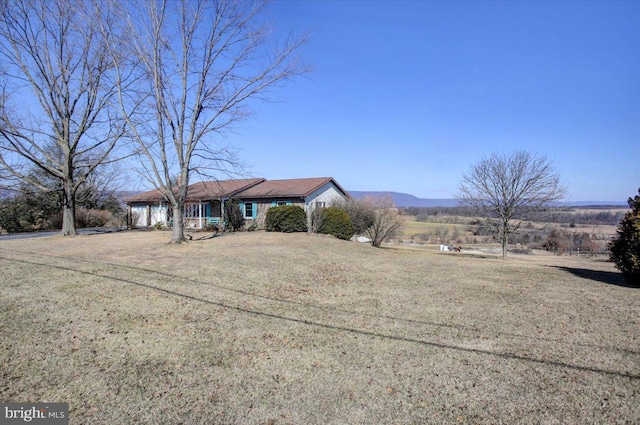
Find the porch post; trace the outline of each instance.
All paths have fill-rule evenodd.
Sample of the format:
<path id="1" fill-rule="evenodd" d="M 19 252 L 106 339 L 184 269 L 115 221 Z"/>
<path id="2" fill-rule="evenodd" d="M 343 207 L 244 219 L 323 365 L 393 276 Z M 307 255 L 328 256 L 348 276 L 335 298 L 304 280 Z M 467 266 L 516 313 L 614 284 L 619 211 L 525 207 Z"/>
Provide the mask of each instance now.
<path id="1" fill-rule="evenodd" d="M 222 198 L 220 200 L 220 219 L 219 228 L 222 229 L 224 228 L 225 216 L 225 211 L 224 204 L 225 200 L 226 199 Z"/>

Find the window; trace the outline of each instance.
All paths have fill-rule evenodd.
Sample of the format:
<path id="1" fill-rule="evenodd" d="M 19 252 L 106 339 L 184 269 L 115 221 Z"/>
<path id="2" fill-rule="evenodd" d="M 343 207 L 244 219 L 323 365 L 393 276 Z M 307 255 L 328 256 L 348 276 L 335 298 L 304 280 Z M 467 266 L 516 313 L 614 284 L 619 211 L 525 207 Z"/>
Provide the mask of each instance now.
<path id="1" fill-rule="evenodd" d="M 280 206 L 292 205 L 292 201 L 280 200 L 277 201 L 275 200 L 271 202 L 271 207 Z"/>
<path id="2" fill-rule="evenodd" d="M 196 218 L 200 217 L 201 213 L 201 206 L 200 204 L 192 203 L 186 203 L 183 210 L 184 218 Z"/>
<path id="3" fill-rule="evenodd" d="M 251 202 L 245 202 L 244 205 L 244 210 L 245 212 L 244 217 L 249 219 L 253 218 L 253 203 Z"/>
<path id="4" fill-rule="evenodd" d="M 324 208 L 326 207 L 326 203 L 321 201 L 316 201 L 315 203 L 315 207 L 318 208 Z"/>

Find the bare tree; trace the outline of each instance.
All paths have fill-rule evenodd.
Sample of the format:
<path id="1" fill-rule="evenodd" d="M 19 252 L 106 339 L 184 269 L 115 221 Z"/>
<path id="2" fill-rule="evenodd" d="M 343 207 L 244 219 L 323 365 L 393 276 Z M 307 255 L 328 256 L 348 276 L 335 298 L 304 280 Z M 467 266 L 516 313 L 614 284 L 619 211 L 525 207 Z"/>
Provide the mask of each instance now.
<path id="1" fill-rule="evenodd" d="M 522 222 L 531 214 L 552 202 L 563 198 L 566 192 L 561 182 L 560 176 L 546 156 L 532 154 L 526 151 L 516 151 L 508 155 L 494 154 L 484 158 L 463 175 L 457 197 L 461 205 L 471 207 L 479 214 L 488 220 L 502 246 L 502 256 L 506 259 L 508 236 L 519 228 Z"/>
<path id="2" fill-rule="evenodd" d="M 75 202 L 76 192 L 99 165 L 107 161 L 124 129 L 122 123 L 118 123 L 109 107 L 116 91 L 113 79 L 109 78 L 113 66 L 107 46 L 117 35 L 100 29 L 110 26 L 113 18 L 107 9 L 86 1 L 64 0 L 12 0 L 3 6 L 0 27 L 0 56 L 2 65 L 0 103 L 0 174 L 4 177 L 26 182 L 36 188 L 47 189 L 28 172 L 36 167 L 61 182 L 63 203 L 62 236 L 75 235 Z"/>
<path id="3" fill-rule="evenodd" d="M 134 90 L 120 90 L 120 105 L 129 117 L 128 123 L 139 146 L 138 170 L 145 179 L 161 192 L 172 207 L 174 224 L 172 243 L 183 242 L 183 209 L 187 195 L 187 189 L 193 172 L 210 177 L 236 171 L 241 164 L 232 148 L 222 143 L 221 133 L 249 115 L 248 102 L 253 99 L 263 99 L 269 89 L 307 71 L 295 55 L 305 37 L 288 40 L 285 44 L 269 50 L 270 30 L 259 21 L 265 4 L 260 2 L 220 0 L 216 1 L 194 0 L 150 0 L 131 4 L 128 7 L 142 6 L 139 11 L 125 10 L 129 23 L 130 41 L 137 68 L 138 84 Z M 121 61 L 114 63 L 122 76 L 127 74 L 132 64 Z"/>
<path id="4" fill-rule="evenodd" d="M 350 198 L 346 199 L 341 199 L 333 203 L 332 205 L 346 212 L 350 217 L 355 235 L 362 235 L 365 231 L 367 229 L 374 224 L 375 218 L 375 209 L 371 202 L 367 199 L 361 199 Z"/>
<path id="5" fill-rule="evenodd" d="M 310 213 L 308 213 L 308 231 L 311 233 L 319 233 L 325 222 L 326 218 L 325 209 L 324 207 L 314 206 Z"/>
<path id="6" fill-rule="evenodd" d="M 366 202 L 374 212 L 372 224 L 364 231 L 365 235 L 371 240 L 372 246 L 376 247 L 380 247 L 381 243 L 397 235 L 403 223 L 391 195 L 383 195 L 381 196 L 371 197 L 365 198 L 364 202 Z"/>

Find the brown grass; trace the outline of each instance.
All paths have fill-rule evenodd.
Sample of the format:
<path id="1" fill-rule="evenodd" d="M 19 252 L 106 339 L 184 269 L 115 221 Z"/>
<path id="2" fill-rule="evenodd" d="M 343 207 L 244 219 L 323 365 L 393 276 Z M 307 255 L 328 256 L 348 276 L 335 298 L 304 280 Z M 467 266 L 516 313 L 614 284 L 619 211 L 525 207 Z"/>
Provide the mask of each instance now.
<path id="1" fill-rule="evenodd" d="M 376 248 L 326 237 L 260 233 L 234 234 L 168 246 L 169 234 L 162 231 L 74 237 L 0 241 L 1 374 L 0 401 L 69 402 L 71 424 L 102 423 L 275 423 L 634 423 L 640 416 L 640 289 L 628 288 L 610 264 L 602 260 L 544 255 L 511 256 L 507 261 L 439 252 L 432 249 Z"/>

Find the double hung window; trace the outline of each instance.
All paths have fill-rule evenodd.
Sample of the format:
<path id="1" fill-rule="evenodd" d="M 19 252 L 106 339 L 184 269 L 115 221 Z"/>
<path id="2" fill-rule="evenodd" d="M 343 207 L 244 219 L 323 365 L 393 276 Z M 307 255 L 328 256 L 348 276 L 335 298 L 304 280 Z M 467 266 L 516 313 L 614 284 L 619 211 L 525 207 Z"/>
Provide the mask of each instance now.
<path id="1" fill-rule="evenodd" d="M 249 219 L 255 218 L 254 217 L 254 204 L 251 202 L 245 202 L 244 205 L 244 218 Z"/>

